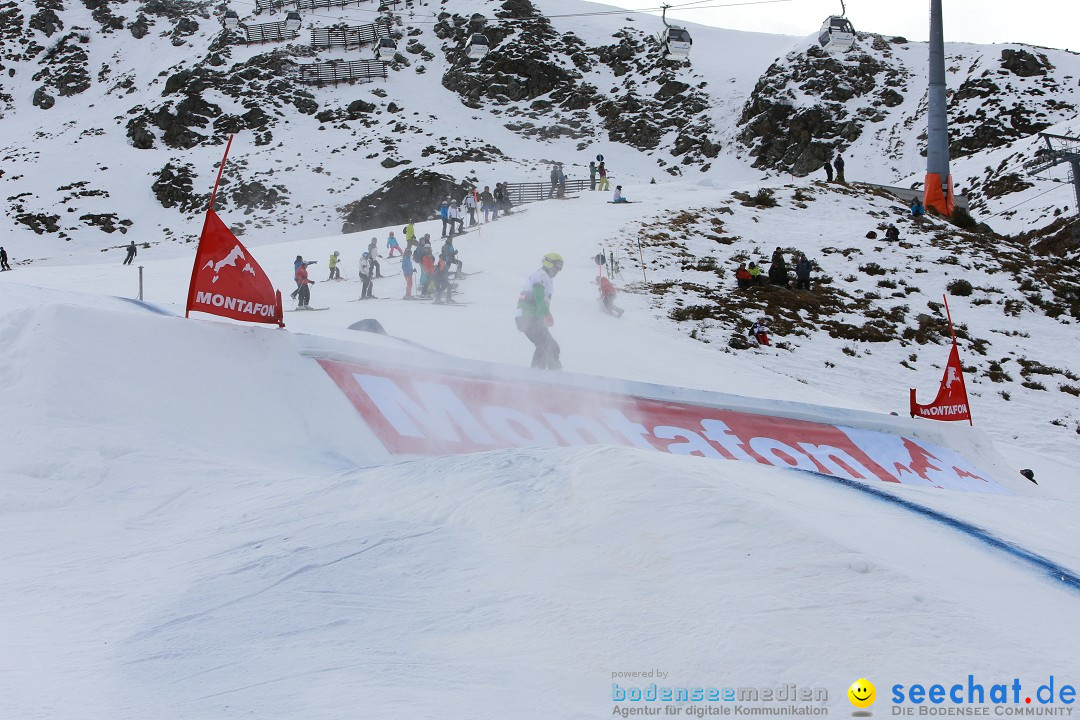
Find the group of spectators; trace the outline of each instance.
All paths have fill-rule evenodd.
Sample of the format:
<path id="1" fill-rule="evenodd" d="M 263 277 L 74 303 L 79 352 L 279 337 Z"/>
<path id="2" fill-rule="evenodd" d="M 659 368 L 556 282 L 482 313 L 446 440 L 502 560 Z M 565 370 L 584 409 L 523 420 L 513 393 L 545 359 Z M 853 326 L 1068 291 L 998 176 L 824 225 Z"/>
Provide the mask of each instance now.
<path id="1" fill-rule="evenodd" d="M 772 285 L 788 288 L 792 287 L 789 272 L 789 266 L 780 247 L 777 247 L 772 254 L 771 261 L 767 271 L 763 270 L 761 265 L 754 262 L 740 263 L 736 273 L 737 286 L 741 289 L 747 289 L 755 286 Z M 801 251 L 793 254 L 793 264 L 795 276 L 795 289 L 801 289 L 810 290 L 810 274 L 813 268 L 813 263 Z"/>

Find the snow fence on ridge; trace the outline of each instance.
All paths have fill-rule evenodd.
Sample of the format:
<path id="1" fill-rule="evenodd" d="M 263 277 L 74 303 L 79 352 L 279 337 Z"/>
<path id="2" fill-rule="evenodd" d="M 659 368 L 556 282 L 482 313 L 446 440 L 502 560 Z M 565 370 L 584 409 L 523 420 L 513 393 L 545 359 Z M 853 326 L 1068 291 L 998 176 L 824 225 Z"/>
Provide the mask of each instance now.
<path id="1" fill-rule="evenodd" d="M 977 492 L 1029 494 L 1030 489 L 997 453 L 986 435 L 970 427 L 791 402 L 783 402 L 567 373 L 553 373 L 455 358 L 410 346 L 405 351 L 391 339 L 371 335 L 379 341 L 371 344 L 342 343 L 326 339 L 305 338 L 303 352 L 317 361 L 353 405 L 369 430 L 391 455 L 443 455 L 519 447 L 622 445 L 655 451 L 803 470 L 866 483 L 884 483 Z"/>

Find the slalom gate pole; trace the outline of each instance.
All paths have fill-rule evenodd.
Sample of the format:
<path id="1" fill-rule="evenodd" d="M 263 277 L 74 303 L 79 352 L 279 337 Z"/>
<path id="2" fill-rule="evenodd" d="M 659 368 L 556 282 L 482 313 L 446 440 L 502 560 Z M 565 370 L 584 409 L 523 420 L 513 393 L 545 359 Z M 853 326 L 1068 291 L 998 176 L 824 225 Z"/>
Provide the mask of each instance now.
<path id="1" fill-rule="evenodd" d="M 209 204 L 208 210 L 213 210 L 217 192 L 232 141 L 234 136 L 230 134 L 222 161 L 221 162 L 212 192 Z"/>
<path id="2" fill-rule="evenodd" d="M 639 251 L 639 260 L 641 264 L 643 275 L 643 279 L 647 287 L 648 284 L 645 266 L 644 264 L 640 236 L 637 239 L 637 244 Z"/>

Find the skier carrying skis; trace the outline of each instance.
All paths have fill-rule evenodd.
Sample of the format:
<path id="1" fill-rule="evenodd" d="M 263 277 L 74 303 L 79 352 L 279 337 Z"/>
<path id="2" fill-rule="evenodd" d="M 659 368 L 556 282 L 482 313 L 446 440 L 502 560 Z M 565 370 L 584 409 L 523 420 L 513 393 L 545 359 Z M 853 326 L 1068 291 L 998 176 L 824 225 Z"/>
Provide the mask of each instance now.
<path id="1" fill-rule="evenodd" d="M 548 253 L 543 257 L 542 267 L 527 278 L 519 297 L 516 321 L 517 326 L 535 346 L 532 362 L 532 368 L 556 370 L 561 369 L 559 346 L 548 329 L 555 324 L 549 307 L 553 291 L 553 278 L 560 272 L 564 265 L 563 257 L 556 253 Z"/>
<path id="2" fill-rule="evenodd" d="M 768 333 L 769 331 L 766 325 L 766 318 L 760 317 L 753 325 L 748 334 L 756 339 L 759 345 L 763 345 L 767 346 L 771 344 Z"/>
<path id="3" fill-rule="evenodd" d="M 607 277 L 601 276 L 598 279 L 601 303 L 603 311 L 620 318 L 624 312 L 624 310 L 616 306 L 614 302 L 617 292 L 616 288 Z"/>

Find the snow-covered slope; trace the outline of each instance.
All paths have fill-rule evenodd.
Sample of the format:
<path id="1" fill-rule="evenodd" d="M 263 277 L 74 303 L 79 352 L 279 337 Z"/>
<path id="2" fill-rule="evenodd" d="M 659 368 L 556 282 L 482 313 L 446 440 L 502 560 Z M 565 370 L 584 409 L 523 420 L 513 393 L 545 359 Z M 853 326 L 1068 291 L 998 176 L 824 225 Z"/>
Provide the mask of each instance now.
<path id="1" fill-rule="evenodd" d="M 1079 568 L 1074 464 L 1048 454 L 1033 459 L 1041 484 L 1026 495 L 976 495 L 902 487 L 879 497 L 805 473 L 611 447 L 513 450 L 392 462 L 372 439 L 358 415 L 307 354 L 372 346 L 389 359 L 411 352 L 392 339 L 344 330 L 345 321 L 373 315 L 400 336 L 463 355 L 519 361 L 529 350 L 510 322 L 512 302 L 502 303 L 543 234 L 525 232 L 524 219 L 540 206 L 461 239 L 491 263 L 467 282 L 466 296 L 492 299 L 452 309 L 376 300 L 362 306 L 346 302 L 356 283 L 316 284 L 316 298 L 332 310 L 288 316 L 294 331 L 176 318 L 109 296 L 118 265 L 35 269 L 20 276 L 93 294 L 4 283 L 0 311 L 5 449 L 0 465 L 1 636 L 0 714 L 22 718 L 369 717 L 463 718 L 497 716 L 588 718 L 613 714 L 612 684 L 645 686 L 615 673 L 659 668 L 670 686 L 774 686 L 791 682 L 828 691 L 814 706 L 847 713 L 845 690 L 854 676 L 917 683 L 928 671 L 947 677 L 1017 675 L 1027 688 L 1073 669 L 1077 592 L 1035 567 L 940 521 L 887 501 L 892 496 L 945 513 L 1069 570 Z M 623 296 L 630 313 L 620 321 L 593 313 L 586 264 L 576 260 L 558 280 L 556 331 L 570 366 L 609 375 L 762 392 L 788 401 L 830 403 L 830 392 L 756 369 L 748 360 L 657 330 L 643 297 Z M 184 261 L 149 262 L 153 299 L 168 311 L 183 293 Z M 264 264 L 270 267 L 313 242 L 261 248 Z M 377 282 L 381 293 L 402 280 L 392 276 Z M 486 243 L 507 245 L 503 252 L 480 254 Z M 1017 417 L 1032 438 L 1042 428 Z M 847 398 L 869 408 L 878 400 Z"/>

